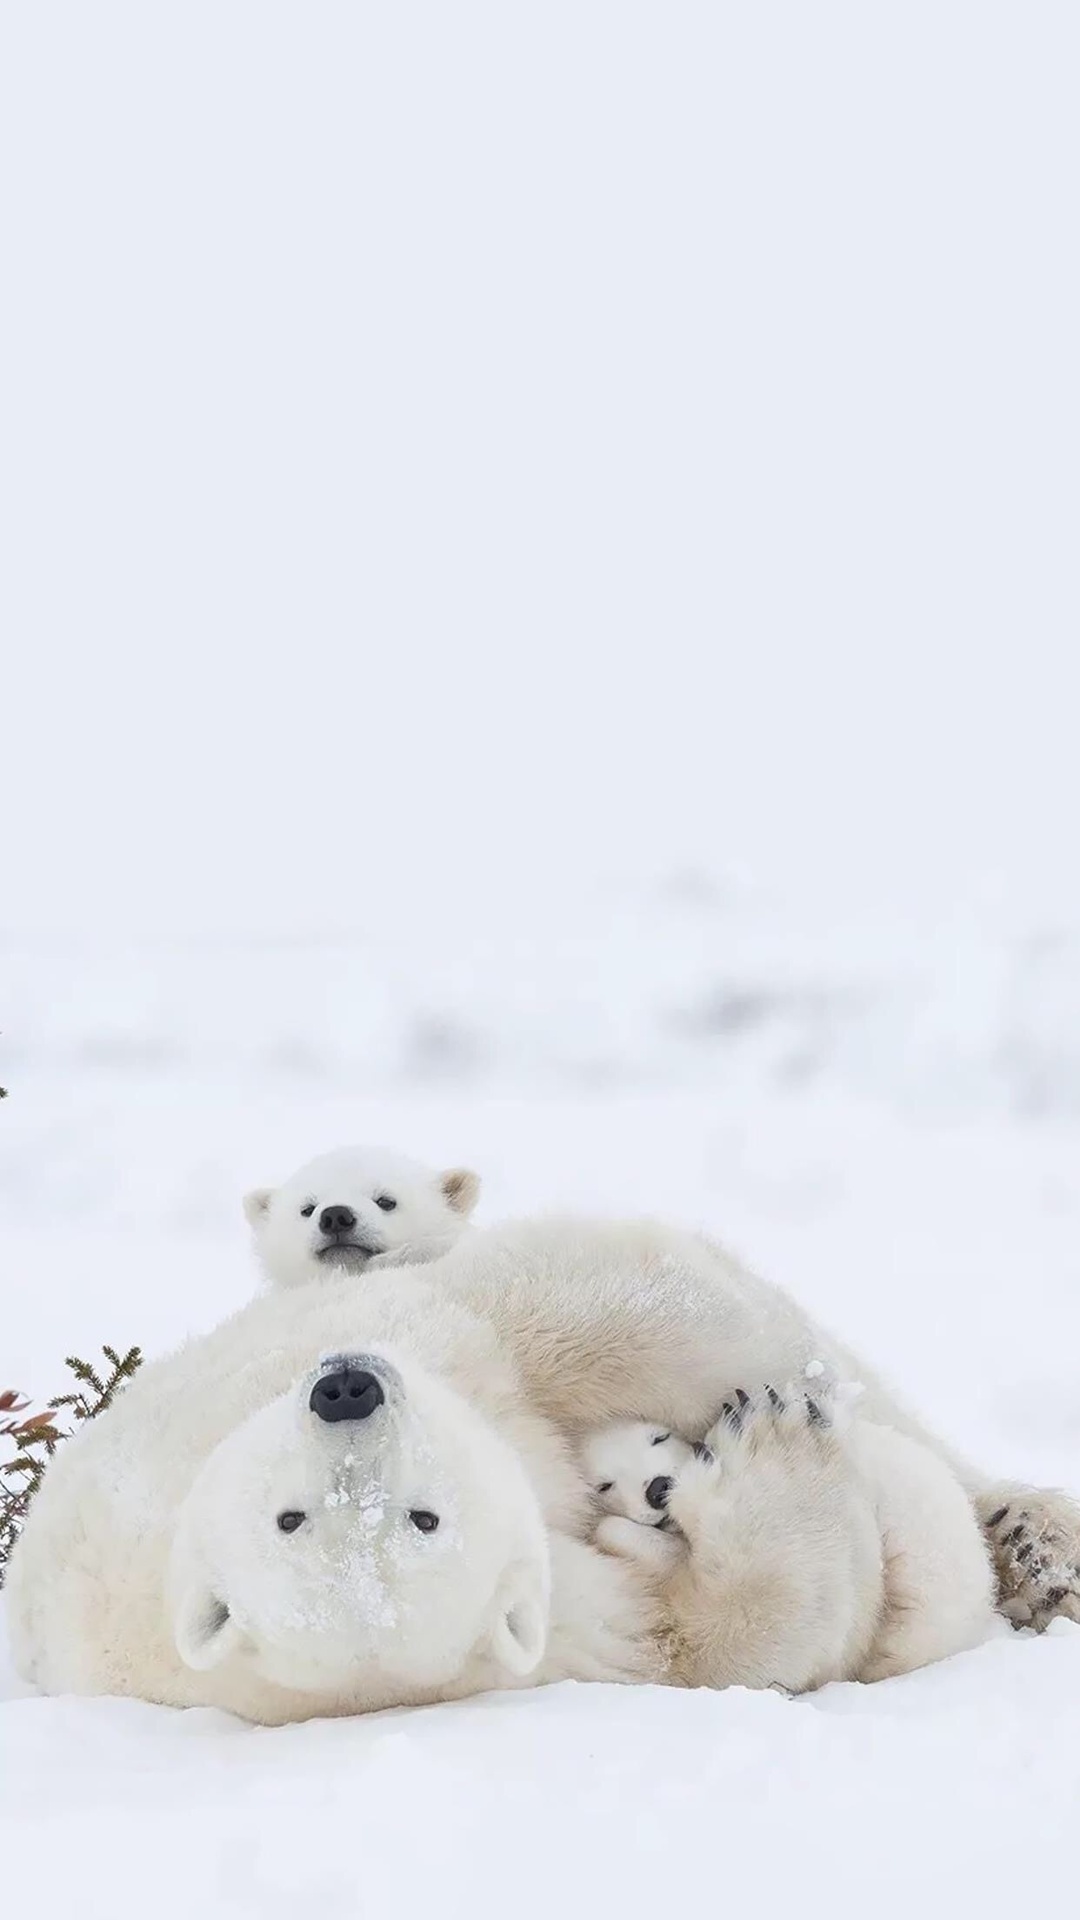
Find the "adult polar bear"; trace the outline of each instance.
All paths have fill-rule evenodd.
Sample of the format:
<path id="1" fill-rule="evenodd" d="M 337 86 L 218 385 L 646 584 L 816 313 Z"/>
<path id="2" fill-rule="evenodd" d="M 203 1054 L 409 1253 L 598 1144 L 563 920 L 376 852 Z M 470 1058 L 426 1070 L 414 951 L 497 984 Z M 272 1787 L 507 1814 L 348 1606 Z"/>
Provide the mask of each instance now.
<path id="1" fill-rule="evenodd" d="M 778 1290 L 739 1268 L 715 1245 L 658 1225 L 551 1221 L 473 1235 L 418 1277 L 390 1274 L 359 1286 L 345 1279 L 259 1298 L 216 1330 L 142 1370 L 111 1413 L 67 1445 L 48 1473 L 13 1559 L 8 1592 L 13 1646 L 22 1673 L 48 1691 L 122 1692 L 169 1703 L 220 1705 L 265 1722 L 354 1711 L 560 1677 L 658 1678 L 655 1609 L 630 1567 L 583 1544 L 589 1498 L 570 1443 L 583 1428 L 632 1415 L 702 1434 L 741 1382 L 796 1379 L 812 1361 L 863 1381 L 867 1416 L 926 1438 L 885 1389 Z M 998 1528 L 998 1563 L 1014 1576 L 1013 1610 L 1076 1612 L 1080 1511 L 1063 1497 L 984 1486 L 969 1476 L 972 1492 Z M 378 1418 L 341 1420 L 333 1409 L 351 1394 L 366 1397 Z"/>

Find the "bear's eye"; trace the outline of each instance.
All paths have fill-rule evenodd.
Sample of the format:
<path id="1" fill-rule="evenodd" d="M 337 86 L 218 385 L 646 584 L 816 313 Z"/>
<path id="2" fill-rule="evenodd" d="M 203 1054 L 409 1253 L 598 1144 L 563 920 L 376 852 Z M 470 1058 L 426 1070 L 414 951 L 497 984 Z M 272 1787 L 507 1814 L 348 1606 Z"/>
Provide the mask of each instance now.
<path id="1" fill-rule="evenodd" d="M 671 1438 L 670 1431 L 653 1436 L 651 1444 L 655 1446 L 666 1442 Z"/>
<path id="2" fill-rule="evenodd" d="M 305 1204 L 300 1210 L 301 1217 L 310 1217 L 315 1212 L 315 1202 L 312 1201 Z"/>
<path id="3" fill-rule="evenodd" d="M 305 1513 L 297 1510 L 285 1510 L 277 1516 L 277 1527 L 284 1533 L 290 1533 L 298 1529 L 303 1523 L 306 1517 Z"/>
<path id="4" fill-rule="evenodd" d="M 384 1194 L 375 1196 L 375 1203 L 382 1210 L 388 1212 L 395 1210 L 397 1205 L 396 1199 L 391 1196 Z"/>
<path id="5" fill-rule="evenodd" d="M 605 1494 L 611 1491 L 614 1485 L 614 1481 L 608 1481 L 601 1484 L 596 1488 L 596 1492 L 601 1495 Z"/>
<path id="6" fill-rule="evenodd" d="M 409 1517 L 411 1523 L 420 1531 L 424 1533 L 432 1533 L 439 1527 L 439 1517 L 431 1511 L 425 1510 L 410 1510 Z"/>

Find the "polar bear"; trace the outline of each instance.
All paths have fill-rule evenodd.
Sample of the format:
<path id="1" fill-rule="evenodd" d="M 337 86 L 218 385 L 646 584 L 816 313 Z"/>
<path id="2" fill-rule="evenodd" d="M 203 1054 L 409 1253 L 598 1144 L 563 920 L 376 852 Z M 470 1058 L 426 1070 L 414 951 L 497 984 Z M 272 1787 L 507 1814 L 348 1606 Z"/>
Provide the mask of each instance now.
<path id="1" fill-rule="evenodd" d="M 551 1220 L 467 1235 L 441 1260 L 412 1273 L 374 1276 L 359 1290 L 344 1276 L 262 1294 L 217 1329 L 141 1370 L 109 1413 L 67 1443 L 49 1469 L 11 1560 L 8 1590 L 11 1636 L 18 1670 L 47 1691 L 126 1693 L 179 1705 L 209 1704 L 272 1722 L 559 1678 L 662 1679 L 668 1657 L 661 1599 L 635 1566 L 588 1544 L 593 1506 L 573 1449 L 594 1425 L 638 1417 L 701 1439 L 741 1382 L 802 1377 L 812 1363 L 863 1382 L 865 1416 L 943 1452 L 879 1383 L 790 1300 L 703 1239 L 656 1223 Z M 1037 1557 L 1076 1565 L 1080 1514 L 1065 1498 L 1026 1492 L 1022 1508 L 1047 1542 Z M 337 1388 L 369 1415 L 329 1421 L 311 1402 L 321 1381 L 340 1372 L 366 1377 Z M 1075 1611 L 1075 1583 L 1051 1603 L 1045 1569 L 1027 1558 L 1033 1611 Z M 969 1472 L 965 1484 L 996 1511 L 1016 1498 Z M 793 1500 L 784 1496 L 765 1544 L 775 1556 Z M 803 1493 L 832 1499 L 832 1482 L 814 1468 Z M 801 1684 L 774 1661 L 769 1684 Z M 438 1517 L 433 1535 L 413 1513 Z"/>
<path id="2" fill-rule="evenodd" d="M 214 1332 L 143 1368 L 104 1418 L 81 1429 L 53 1461 L 11 1560 L 7 1593 L 12 1646 L 20 1672 L 47 1692 L 130 1694 L 171 1705 L 213 1704 L 265 1724 L 443 1699 L 482 1690 L 564 1678 L 630 1680 L 662 1676 L 657 1604 L 635 1573 L 586 1545 L 589 1493 L 557 1428 L 530 1408 L 493 1328 L 415 1273 L 374 1276 L 360 1291 L 345 1277 L 263 1295 Z"/>
<path id="3" fill-rule="evenodd" d="M 665 1606 L 671 1677 L 689 1685 L 779 1684 L 798 1692 L 835 1680 L 871 1681 L 901 1674 L 978 1645 L 993 1624 L 993 1581 L 988 1546 L 970 1501 L 952 1470 L 925 1447 L 897 1431 L 851 1416 L 852 1395 L 841 1383 L 824 1382 L 807 1392 L 801 1384 L 737 1391 L 701 1444 L 643 1422 L 621 1422 L 585 1437 L 580 1457 L 603 1515 L 596 1536 L 605 1550 L 632 1559 L 652 1574 Z"/>
<path id="4" fill-rule="evenodd" d="M 252 1229 L 256 1254 L 270 1285 L 299 1287 L 330 1272 L 357 1274 L 388 1266 L 420 1264 L 440 1257 L 464 1231 L 478 1199 L 480 1184 L 477 1174 L 461 1167 L 439 1173 L 385 1148 L 345 1147 L 307 1162 L 277 1188 L 256 1188 L 245 1195 L 242 1208 Z"/>
<path id="5" fill-rule="evenodd" d="M 177 1651 L 193 1673 L 222 1672 L 230 1705 L 237 1678 L 254 1691 L 243 1703 L 254 1718 L 334 1713 L 429 1701 L 505 1686 L 567 1677 L 645 1678 L 661 1672 L 656 1612 L 640 1583 L 612 1573 L 572 1535 L 552 1536 L 542 1507 L 544 1435 L 537 1431 L 532 1476 L 521 1453 L 464 1396 L 385 1343 L 369 1352 L 326 1355 L 303 1381 L 231 1432 L 202 1467 L 181 1507 L 169 1555 L 166 1589 Z M 555 1642 L 572 1628 L 567 1659 Z"/>

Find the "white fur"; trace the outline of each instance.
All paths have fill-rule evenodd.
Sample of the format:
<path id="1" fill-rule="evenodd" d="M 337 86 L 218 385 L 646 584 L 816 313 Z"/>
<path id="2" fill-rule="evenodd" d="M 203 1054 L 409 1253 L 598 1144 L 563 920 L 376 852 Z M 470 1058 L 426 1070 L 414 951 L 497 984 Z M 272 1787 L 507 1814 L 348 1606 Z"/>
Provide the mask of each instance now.
<path id="1" fill-rule="evenodd" d="M 596 1510 L 570 1444 L 595 1425 L 637 1417 L 700 1439 L 725 1398 L 742 1382 L 801 1377 L 812 1361 L 865 1383 L 865 1415 L 935 1446 L 890 1395 L 787 1299 L 701 1239 L 650 1223 L 547 1221 L 467 1236 L 440 1261 L 415 1273 L 375 1275 L 359 1290 L 343 1276 L 263 1294 L 216 1330 L 141 1370 L 110 1411 L 65 1445 L 48 1471 L 10 1565 L 7 1601 L 18 1670 L 48 1691 L 119 1692 L 179 1704 L 215 1704 L 267 1722 L 562 1677 L 657 1678 L 668 1655 L 652 1577 L 584 1543 Z M 466 1544 L 475 1537 L 484 1580 L 444 1589 L 436 1568 L 403 1578 L 424 1658 L 393 1672 L 396 1625 L 332 1610 L 328 1665 L 317 1620 L 279 1620 L 277 1539 L 251 1533 L 284 1494 L 278 1474 L 293 1463 L 275 1420 L 212 1460 L 216 1449 L 276 1401 L 301 1407 L 303 1381 L 324 1353 L 382 1354 L 415 1394 L 417 1430 L 435 1436 L 430 1464 L 459 1506 Z M 511 1672 L 498 1656 L 501 1580 L 523 1558 L 537 1576 L 535 1517 L 525 1486 L 545 1524 L 551 1583 L 546 1646 L 531 1674 Z M 245 1638 L 214 1665 L 191 1667 L 181 1655 L 199 1644 L 182 1596 L 194 1586 L 231 1609 L 237 1581 Z M 799 1474 L 770 1467 L 778 1507 L 799 1520 Z M 846 1496 L 823 1450 L 820 1494 L 849 1525 Z M 363 1562 L 364 1507 L 345 1501 L 347 1550 Z M 475 1493 L 490 1475 L 498 1527 L 489 1539 Z M 387 1468 L 386 1497 L 399 1508 L 408 1491 L 401 1462 Z M 761 1648 L 739 1678 L 770 1685 L 776 1677 Z M 293 1662 L 305 1685 L 284 1687 L 277 1680 Z M 299 1434 L 291 1444 L 303 1474 L 309 1457 Z M 234 1549 L 224 1536 L 234 1524 L 249 1543 Z M 1065 1535 L 1070 1520 L 1059 1502 L 1054 1525 Z M 1040 1496 L 1027 1493 L 1025 1512 L 1038 1516 Z M 464 1408 L 446 1413 L 444 1395 L 460 1397 Z M 378 1568 L 395 1588 L 389 1555 Z M 354 1655 L 340 1684 L 345 1643 Z M 452 1593 L 445 1624 L 439 1602 Z"/>
<path id="2" fill-rule="evenodd" d="M 334 1272 L 358 1274 L 382 1267 L 430 1262 L 448 1250 L 465 1229 L 479 1193 L 479 1177 L 463 1168 L 437 1172 L 384 1148 L 346 1147 L 316 1158 L 296 1171 L 278 1188 L 257 1188 L 244 1196 L 244 1210 L 252 1230 L 257 1255 L 270 1285 L 298 1287 Z M 338 1233 L 325 1231 L 321 1221 L 327 1209 L 347 1209 L 353 1223 Z"/>
<path id="3" fill-rule="evenodd" d="M 344 1278 L 263 1294 L 213 1333 L 142 1369 L 105 1418 L 82 1430 L 56 1458 L 12 1561 L 8 1593 L 12 1641 L 21 1671 L 48 1692 L 127 1693 L 175 1705 L 214 1704 L 267 1724 L 565 1678 L 643 1679 L 661 1673 L 657 1606 L 634 1573 L 586 1545 L 589 1497 L 565 1439 L 529 1405 L 492 1327 L 414 1273 L 374 1275 L 361 1291 Z M 314 1368 L 335 1351 L 357 1355 L 403 1383 L 391 1420 L 321 1426 L 306 1407 Z M 414 1501 L 441 1513 L 438 1533 L 422 1536 L 407 1521 Z M 276 1516 L 294 1509 L 310 1517 L 297 1532 L 281 1534 Z"/>
<path id="4" fill-rule="evenodd" d="M 909 1437 L 858 1419 L 852 1424 L 850 1448 L 873 1498 L 883 1557 L 885 1602 L 873 1645 L 857 1677 L 869 1681 L 909 1671 L 976 1645 L 986 1637 L 993 1617 L 995 1586 L 990 1550 L 972 1502 L 947 1464 Z"/>
<path id="5" fill-rule="evenodd" d="M 783 1397 L 759 1392 L 708 1433 L 701 1458 L 685 1440 L 645 1423 L 619 1423 L 585 1438 L 581 1459 L 604 1517 L 597 1535 L 605 1550 L 633 1560 L 657 1582 L 666 1607 L 674 1677 L 693 1685 L 758 1684 L 798 1691 L 832 1680 L 872 1680 L 906 1672 L 977 1644 L 988 1632 L 993 1618 L 993 1584 L 989 1551 L 970 1500 L 947 1464 L 904 1434 L 848 1415 L 829 1392 L 815 1391 L 813 1419 L 804 1393 L 788 1387 Z"/>
<path id="6" fill-rule="evenodd" d="M 204 1463 L 179 1510 L 170 1555 L 168 1590 L 177 1649 L 188 1666 L 204 1671 L 232 1659 L 275 1688 L 298 1690 L 336 1706 L 349 1695 L 356 1669 L 378 1670 L 389 1699 L 438 1691 L 483 1657 L 512 1676 L 531 1674 L 546 1650 L 550 1577 L 547 1533 L 536 1494 L 518 1455 L 462 1397 L 405 1356 L 387 1347 L 353 1355 L 328 1356 L 294 1389 L 256 1412 L 228 1434 Z M 327 1424 L 310 1409 L 311 1387 L 344 1363 L 380 1379 L 387 1398 L 368 1419 Z M 412 1513 L 438 1520 L 434 1531 L 420 1531 Z M 277 1524 L 282 1513 L 300 1521 L 287 1535 Z"/>
<path id="7" fill-rule="evenodd" d="M 651 1505 L 646 1497 L 647 1489 L 659 1478 L 675 1480 L 694 1455 L 693 1445 L 677 1433 L 645 1421 L 615 1422 L 583 1437 L 580 1453 L 582 1467 L 602 1513 L 619 1516 L 641 1526 L 655 1528 L 664 1524 L 665 1508 Z"/>

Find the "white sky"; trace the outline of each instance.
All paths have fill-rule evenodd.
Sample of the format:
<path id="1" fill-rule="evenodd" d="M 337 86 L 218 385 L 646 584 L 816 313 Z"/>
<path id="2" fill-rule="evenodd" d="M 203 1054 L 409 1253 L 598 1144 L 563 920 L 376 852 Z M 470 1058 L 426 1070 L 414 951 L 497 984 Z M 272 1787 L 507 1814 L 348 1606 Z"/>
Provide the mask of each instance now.
<path id="1" fill-rule="evenodd" d="M 4 376 L 0 929 L 335 929 L 487 896 L 521 881 L 702 864 L 760 885 L 839 899 L 932 904 L 973 892 L 1042 912 L 1077 911 L 1077 535 L 1080 518 L 1079 14 L 1074 5 L 551 4 L 107 4 L 9 8 L 0 59 Z"/>

